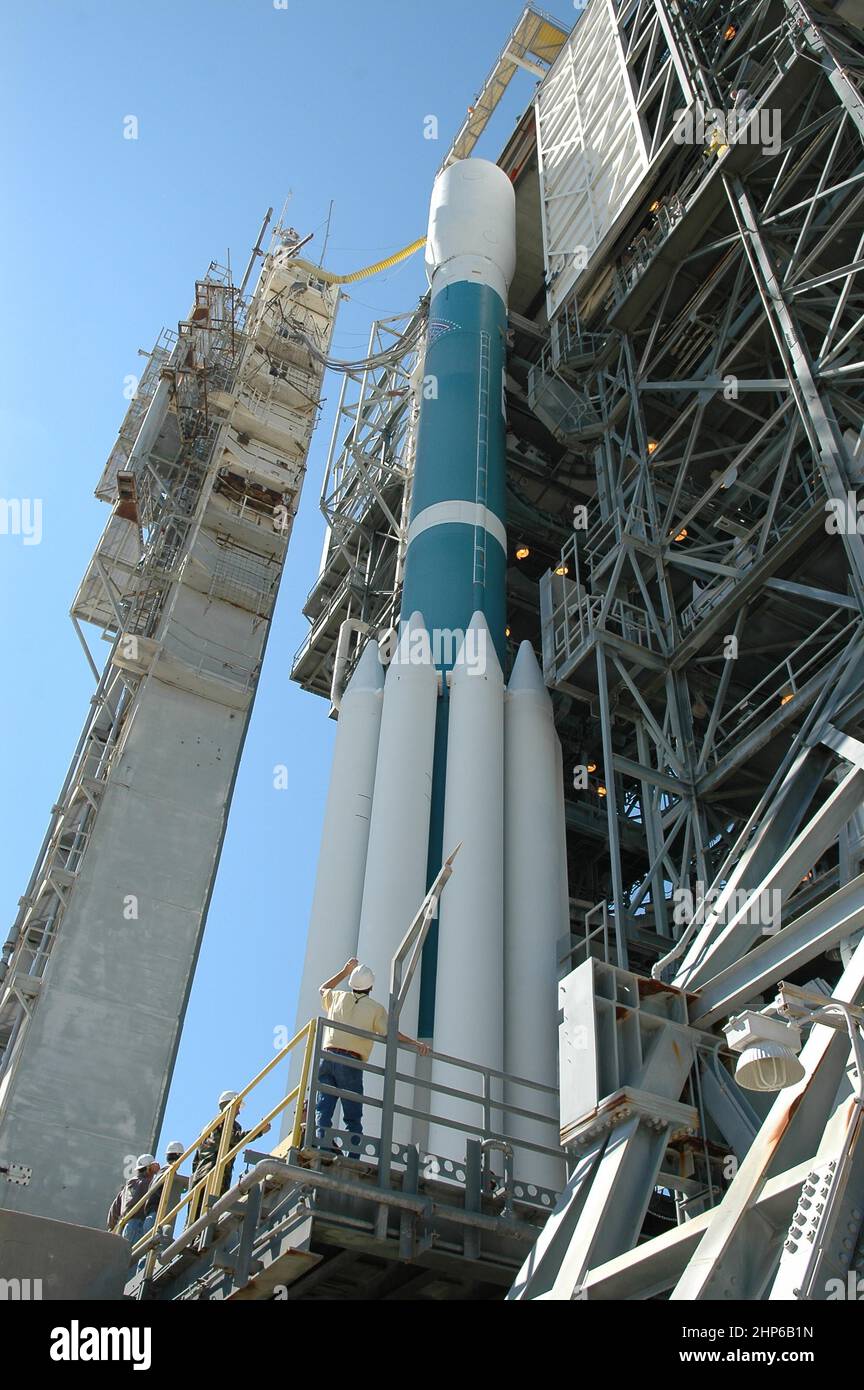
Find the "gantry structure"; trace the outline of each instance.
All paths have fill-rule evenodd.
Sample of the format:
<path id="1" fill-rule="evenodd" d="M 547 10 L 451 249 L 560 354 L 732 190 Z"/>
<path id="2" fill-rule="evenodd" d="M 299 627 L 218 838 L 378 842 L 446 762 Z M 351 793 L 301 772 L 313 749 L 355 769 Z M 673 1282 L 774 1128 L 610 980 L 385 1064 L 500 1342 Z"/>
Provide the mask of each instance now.
<path id="1" fill-rule="evenodd" d="M 532 101 L 499 158 L 517 193 L 517 271 L 510 297 L 508 381 L 508 640 L 532 639 L 541 657 L 565 753 L 572 934 L 562 944 L 561 1139 L 572 1165 L 568 1188 L 510 1294 L 514 1298 L 749 1298 L 824 1297 L 828 1280 L 853 1268 L 861 1253 L 860 1066 L 854 1009 L 861 991 L 863 730 L 862 547 L 855 492 L 862 479 L 864 259 L 864 43 L 854 5 L 593 0 L 542 63 Z M 414 332 L 372 385 L 375 406 L 346 415 L 334 441 L 330 475 L 383 482 L 362 524 L 335 498 L 341 570 L 325 556 L 314 594 L 342 590 L 325 645 L 313 628 L 297 659 L 294 677 L 336 700 L 358 645 L 399 614 L 400 547 L 411 483 L 411 391 L 420 351 Z M 804 1079 L 775 1101 L 738 1088 L 722 1024 L 740 1010 L 763 1010 L 783 983 L 778 1017 L 805 1019 Z M 372 536 L 390 547 L 386 571 L 373 558 Z M 378 419 L 373 445 L 361 430 Z"/>
<path id="2" fill-rule="evenodd" d="M 2 1186 L 0 1206 L 98 1228 L 137 1151 L 152 1150 L 156 1142 L 222 844 L 230 801 L 304 475 L 340 290 L 298 254 L 299 236 L 278 226 L 266 255 L 261 246 L 269 213 L 245 275 L 237 286 L 228 267 L 210 264 L 177 331 L 163 333 L 152 351 L 95 492 L 111 512 L 70 610 L 95 681 L 88 713 L 0 962 L 0 1153 L 4 1162 L 32 1169 L 32 1182 Z M 109 644 L 101 669 L 86 638 L 89 629 Z M 252 294 L 245 288 L 259 255 L 264 258 Z"/>

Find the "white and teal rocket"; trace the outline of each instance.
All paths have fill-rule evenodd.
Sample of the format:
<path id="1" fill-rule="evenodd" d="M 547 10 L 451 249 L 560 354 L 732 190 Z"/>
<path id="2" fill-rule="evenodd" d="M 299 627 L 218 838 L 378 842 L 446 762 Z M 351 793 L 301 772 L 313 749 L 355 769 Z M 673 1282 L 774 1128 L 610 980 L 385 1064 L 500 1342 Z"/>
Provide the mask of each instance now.
<path id="1" fill-rule="evenodd" d="M 505 375 L 508 289 L 515 269 L 515 199 L 512 183 L 498 166 L 480 159 L 454 162 L 435 180 L 425 255 L 431 296 L 403 587 L 403 617 L 420 610 L 429 630 L 466 630 L 474 612 L 483 612 L 499 657 L 503 662 L 507 547 L 505 508 Z"/>
<path id="2" fill-rule="evenodd" d="M 454 162 L 437 177 L 432 194 L 426 249 L 430 304 L 404 575 L 402 615 L 421 614 L 432 643 L 432 657 L 444 677 L 437 713 L 432 783 L 428 875 L 430 883 L 443 860 L 450 710 L 448 671 L 456 654 L 446 635 L 477 633 L 474 652 L 469 641 L 461 655 L 488 666 L 482 680 L 501 685 L 505 642 L 505 595 L 507 552 L 505 486 L 507 296 L 515 267 L 515 197 L 511 181 L 496 164 L 474 159 Z M 418 1028 L 426 1036 L 433 1036 L 437 987 L 438 932 L 433 928 L 424 956 Z M 483 789 L 494 830 L 502 805 L 500 767 L 492 770 L 492 784 Z M 486 910 L 500 920 L 499 870 L 492 879 L 492 899 Z M 459 670 L 471 668 L 464 658 Z"/>
<path id="3" fill-rule="evenodd" d="M 375 642 L 368 643 L 342 701 L 298 1019 L 304 1022 L 317 1008 L 317 985 L 352 954 L 376 971 L 378 997 L 386 1000 L 391 959 L 446 853 L 462 843 L 457 865 L 441 900 L 437 937 L 430 934 L 422 968 L 403 1009 L 401 1030 L 430 1039 L 438 1051 L 554 1086 L 557 1054 L 556 942 L 568 929 L 562 772 L 551 704 L 529 642 L 522 644 L 505 691 L 506 518 L 505 377 L 508 290 L 515 268 L 515 197 L 509 177 L 493 163 L 473 158 L 451 164 L 437 177 L 432 195 L 426 256 L 431 295 L 408 528 L 399 643 L 385 675 Z M 433 1154 L 464 1159 L 464 1133 L 433 1123 L 427 1136 L 414 1133 Z M 517 1172 L 540 1184 L 560 1181 L 560 1164 L 531 1152 L 517 1154 Z M 511 1117 L 503 1126 L 517 1140 L 554 1143 L 554 1129 Z M 481 1108 L 471 1101 L 450 1100 L 446 1114 L 472 1128 Z M 470 1091 L 466 1076 L 436 1059 L 432 1079 Z M 400 1072 L 412 1074 L 414 1054 L 400 1053 Z M 410 1107 L 412 1089 L 404 1085 L 396 1100 Z M 408 1120 L 395 1130 L 399 1140 L 413 1136 Z M 517 1086 L 506 1099 L 525 1105 Z"/>

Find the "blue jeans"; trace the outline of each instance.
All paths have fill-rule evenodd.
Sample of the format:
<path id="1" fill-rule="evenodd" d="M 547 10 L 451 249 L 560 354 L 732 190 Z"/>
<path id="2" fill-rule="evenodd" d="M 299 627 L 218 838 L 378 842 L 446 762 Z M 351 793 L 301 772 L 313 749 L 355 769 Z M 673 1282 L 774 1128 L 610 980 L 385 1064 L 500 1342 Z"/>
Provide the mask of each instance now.
<path id="1" fill-rule="evenodd" d="M 144 1217 L 142 1225 L 142 1236 L 147 1234 L 153 1229 L 156 1219 L 156 1211 L 152 1211 Z M 147 1256 L 143 1255 L 140 1260 L 137 1267 L 139 1273 L 145 1266 Z"/>
<path id="2" fill-rule="evenodd" d="M 140 1239 L 144 1233 L 144 1217 L 137 1216 L 126 1222 L 122 1229 L 121 1235 L 133 1246 Z"/>
<path id="3" fill-rule="evenodd" d="M 338 1052 L 325 1049 L 322 1054 L 318 1080 L 320 1084 L 355 1093 L 362 1099 L 358 1100 L 342 1098 L 341 1103 L 344 1126 L 349 1132 L 353 1141 L 362 1136 L 362 1109 L 363 1075 L 362 1068 L 342 1061 Z M 334 1113 L 339 1097 L 319 1092 L 316 1097 L 316 1134 L 319 1140 L 325 1138 L 325 1131 L 332 1126 Z M 357 1151 L 353 1150 L 348 1152 L 351 1158 L 359 1157 Z"/>

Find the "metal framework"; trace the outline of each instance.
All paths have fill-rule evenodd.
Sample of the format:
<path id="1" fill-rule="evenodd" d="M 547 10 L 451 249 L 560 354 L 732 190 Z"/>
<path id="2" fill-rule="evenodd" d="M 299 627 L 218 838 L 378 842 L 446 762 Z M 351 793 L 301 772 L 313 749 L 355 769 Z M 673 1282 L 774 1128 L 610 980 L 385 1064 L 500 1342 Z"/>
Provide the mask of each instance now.
<path id="1" fill-rule="evenodd" d="M 819 1298 L 859 1260 L 862 1210 L 860 1043 L 816 1023 L 802 1055 L 805 1079 L 780 1093 L 768 1115 L 732 1082 L 720 1023 L 742 1008 L 759 1009 L 783 980 L 806 982 L 848 1004 L 861 997 L 861 866 L 862 552 L 854 495 L 860 476 L 864 373 L 858 341 L 864 309 L 864 130 L 861 96 L 864 48 L 856 31 L 800 5 L 764 2 L 742 6 L 640 4 L 614 6 L 628 64 L 648 26 L 665 37 L 654 67 L 670 61 L 695 102 L 688 117 L 705 131 L 657 156 L 642 207 L 606 252 L 588 258 L 529 373 L 529 399 L 556 437 L 595 464 L 596 495 L 577 499 L 573 533 L 541 582 L 542 641 L 546 681 L 584 711 L 574 755 L 578 800 L 604 805 L 610 872 L 601 904 L 605 939 L 588 912 L 565 957 L 564 1003 L 568 1032 L 589 1037 L 588 1055 L 562 1055 L 562 1138 L 579 1156 L 567 1190 L 510 1298 Z M 668 1233 L 646 1240 L 646 1219 L 665 1207 Z"/>
<path id="2" fill-rule="evenodd" d="M 371 330 L 367 357 L 361 365 L 344 371 L 319 504 L 327 527 L 320 572 L 303 608 L 312 627 L 294 660 L 292 678 L 317 693 L 330 693 L 334 660 L 340 631 L 344 630 L 354 644 L 339 666 L 347 678 L 358 653 L 358 634 L 386 632 L 394 626 L 401 584 L 417 415 L 416 376 L 422 364 L 425 342 L 425 300 L 415 312 L 375 321 Z"/>
<path id="3" fill-rule="evenodd" d="M 146 1299 L 231 1299 L 386 1298 L 484 1299 L 501 1296 L 554 1206 L 558 1192 L 527 1181 L 523 1170 L 531 1153 L 557 1154 L 555 1120 L 543 1113 L 550 1088 L 457 1058 L 441 1057 L 454 1069 L 447 1085 L 430 1081 L 412 1097 L 410 1108 L 400 1101 L 400 1014 L 458 849 L 445 861 L 391 962 L 388 1026 L 383 1065 L 363 1063 L 363 1070 L 380 1081 L 380 1096 L 365 1095 L 365 1104 L 378 1110 L 380 1137 L 356 1136 L 336 1127 L 316 1136 L 314 1112 L 317 1092 L 342 1097 L 350 1093 L 318 1081 L 326 1018 L 311 1019 L 158 1179 L 145 1196 L 125 1214 L 121 1226 L 160 1194 L 153 1228 L 133 1246 L 132 1261 L 137 1267 L 126 1292 Z M 236 1113 L 256 1086 L 295 1049 L 303 1053 L 298 1084 L 232 1146 Z M 395 1142 L 397 1117 L 410 1117 L 426 1128 L 437 1109 L 436 1121 L 465 1138 L 465 1162 L 430 1154 L 417 1143 Z M 206 1137 L 219 1131 L 218 1154 L 210 1172 L 190 1185 L 180 1174 L 181 1165 Z M 548 1127 L 548 1139 L 528 1141 L 506 1139 L 504 1112 L 530 1116 Z M 282 1111 L 294 1113 L 286 1139 L 270 1155 L 254 1150 L 254 1141 Z M 454 1095 L 470 1103 L 460 1120 L 441 1118 L 441 1104 Z M 250 1169 L 228 1190 L 222 1177 L 241 1151 Z M 503 1100 L 505 1085 L 520 1082 L 519 1108 Z M 185 1229 L 175 1233 L 175 1224 L 185 1208 Z M 349 1025 L 345 1030 L 359 1037 L 373 1036 Z"/>
<path id="4" fill-rule="evenodd" d="M 0 1195 L 0 1203 L 98 1224 L 131 1145 L 153 1145 L 161 1116 L 223 836 L 231 793 L 299 495 L 339 293 L 296 254 L 297 234 L 277 228 L 255 292 L 244 299 L 226 267 L 211 264 L 177 333 L 159 337 L 96 491 L 112 511 L 70 611 L 96 683 L 88 715 L 0 963 L 0 1150 L 12 1160 L 21 1152 L 39 1152 L 30 1191 Z M 94 625 L 111 646 L 101 674 L 81 624 Z M 63 1203 L 64 1182 L 75 1192 L 74 1203 Z"/>
<path id="5" fill-rule="evenodd" d="M 860 1055 L 856 1034 L 831 1027 L 861 995 L 863 913 L 864 558 L 855 491 L 863 479 L 864 364 L 859 348 L 864 312 L 864 46 L 860 31 L 827 10 L 784 0 L 722 5 L 712 0 L 591 0 L 499 160 L 515 182 L 519 235 L 508 372 L 508 613 L 513 639 L 538 638 L 565 753 L 572 932 L 560 952 L 565 1028 L 561 1066 L 561 1139 L 573 1162 L 568 1188 L 509 1295 L 515 1298 L 743 1298 L 826 1297 L 827 1281 L 861 1262 Z M 721 1024 L 738 1010 L 762 1008 L 784 980 L 836 999 L 832 1015 L 808 1016 L 804 1081 L 781 1093 L 773 1108 L 737 1087 Z M 391 536 L 393 582 L 386 613 L 398 611 L 398 540 Z M 836 1193 L 814 1221 L 813 1196 L 824 1188 Z"/>
<path id="6" fill-rule="evenodd" d="M 360 1159 L 345 1157 L 352 1136 L 336 1127 L 317 1142 L 312 1119 L 321 1036 L 327 1019 L 315 1019 L 296 1039 L 306 1050 L 311 1088 L 303 1084 L 299 1109 L 308 1098 L 310 1121 L 297 1124 L 298 1134 L 268 1155 L 255 1141 L 256 1124 L 236 1156 L 229 1148 L 230 1120 L 224 1133 L 219 1157 L 242 1158 L 248 1170 L 225 1191 L 214 1181 L 181 1230 L 182 1217 L 201 1185 L 174 1178 L 189 1151 L 163 1178 L 163 1200 L 154 1228 L 133 1247 L 133 1262 L 142 1261 L 126 1288 L 128 1296 L 162 1300 L 243 1300 L 364 1298 L 501 1299 L 551 1213 L 558 1193 L 529 1184 L 519 1174 L 520 1156 L 479 1109 L 475 1124 L 466 1127 L 464 1163 L 427 1154 L 420 1146 L 364 1137 Z M 387 1043 L 384 1066 L 366 1064 L 365 1072 L 385 1083 L 388 1070 L 397 1075 L 400 1044 Z M 464 1069 L 467 1087 L 478 1081 L 504 1085 L 504 1074 L 480 1075 L 472 1063 L 446 1058 Z M 405 1111 L 398 1104 L 366 1095 L 365 1105 L 380 1105 L 384 1128 Z M 543 1098 L 529 1084 L 524 1096 L 539 1112 Z M 430 1121 L 431 1104 L 419 1102 L 411 1114 Z M 338 1160 L 330 1145 L 342 1145 Z M 284 1100 L 264 1118 L 275 1117 Z M 549 1138 L 554 1152 L 554 1123 Z"/>

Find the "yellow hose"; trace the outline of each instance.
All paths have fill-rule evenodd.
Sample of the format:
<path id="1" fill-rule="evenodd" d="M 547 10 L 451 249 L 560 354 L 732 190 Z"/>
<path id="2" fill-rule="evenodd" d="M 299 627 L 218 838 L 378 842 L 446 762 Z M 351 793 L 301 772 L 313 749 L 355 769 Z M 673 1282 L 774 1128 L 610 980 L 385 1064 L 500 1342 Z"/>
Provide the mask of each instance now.
<path id="1" fill-rule="evenodd" d="M 394 266 L 406 259 L 426 244 L 425 235 L 393 255 L 370 266 L 346 275 L 338 275 L 320 268 L 316 269 L 316 277 L 330 284 L 345 284 L 357 282 Z"/>

